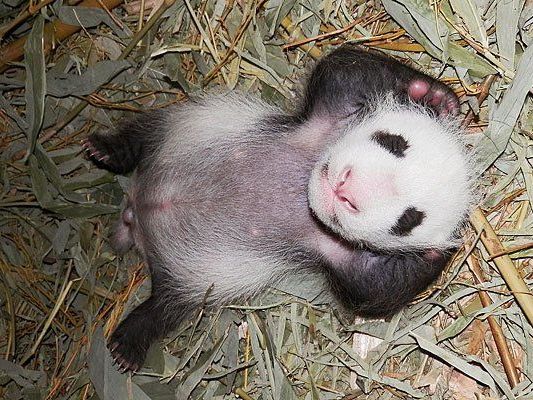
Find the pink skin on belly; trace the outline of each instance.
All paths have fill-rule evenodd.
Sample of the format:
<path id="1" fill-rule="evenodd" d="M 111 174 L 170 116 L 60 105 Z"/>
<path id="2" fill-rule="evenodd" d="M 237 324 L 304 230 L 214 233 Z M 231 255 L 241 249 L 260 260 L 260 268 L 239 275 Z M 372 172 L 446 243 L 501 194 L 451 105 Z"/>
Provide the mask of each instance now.
<path id="1" fill-rule="evenodd" d="M 145 204 L 144 207 L 152 212 L 166 212 L 171 210 L 173 205 L 173 200 L 166 200 L 166 201 L 150 203 L 149 204 Z"/>

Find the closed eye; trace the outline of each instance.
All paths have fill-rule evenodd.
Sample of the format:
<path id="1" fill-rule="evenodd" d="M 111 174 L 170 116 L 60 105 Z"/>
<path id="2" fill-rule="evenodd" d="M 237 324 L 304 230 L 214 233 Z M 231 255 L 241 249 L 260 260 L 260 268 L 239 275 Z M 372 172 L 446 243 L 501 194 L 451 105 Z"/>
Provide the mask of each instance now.
<path id="1" fill-rule="evenodd" d="M 371 138 L 372 140 L 395 156 L 399 158 L 405 157 L 405 151 L 409 148 L 409 144 L 405 138 L 400 135 L 392 134 L 386 131 L 376 131 Z"/>

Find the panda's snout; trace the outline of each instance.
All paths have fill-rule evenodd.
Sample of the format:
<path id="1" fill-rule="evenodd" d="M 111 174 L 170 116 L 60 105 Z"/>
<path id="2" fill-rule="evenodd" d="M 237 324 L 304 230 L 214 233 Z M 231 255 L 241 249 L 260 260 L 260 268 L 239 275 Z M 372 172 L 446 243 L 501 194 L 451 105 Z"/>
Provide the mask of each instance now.
<path id="1" fill-rule="evenodd" d="M 359 212 L 358 208 L 354 190 L 349 186 L 353 186 L 352 177 L 352 168 L 348 167 L 343 170 L 340 175 L 334 187 L 333 191 L 337 200 L 338 201 L 345 206 L 346 209 L 352 212 Z"/>
<path id="2" fill-rule="evenodd" d="M 339 175 L 333 188 L 337 201 L 344 205 L 346 209 L 352 212 L 357 212 L 365 209 L 373 202 L 378 199 L 381 200 L 396 197 L 398 193 L 395 176 L 391 173 L 359 173 L 352 167 L 350 166 L 343 169 Z"/>

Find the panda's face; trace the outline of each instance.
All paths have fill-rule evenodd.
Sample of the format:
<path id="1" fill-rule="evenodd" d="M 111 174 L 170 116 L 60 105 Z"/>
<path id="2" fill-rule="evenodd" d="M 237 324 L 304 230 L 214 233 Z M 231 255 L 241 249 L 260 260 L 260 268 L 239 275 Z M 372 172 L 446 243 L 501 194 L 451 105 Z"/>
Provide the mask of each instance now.
<path id="1" fill-rule="evenodd" d="M 453 245 L 452 240 L 458 226 L 470 207 L 471 195 L 470 171 L 468 157 L 459 140 L 457 130 L 452 128 L 450 123 L 437 120 L 431 117 L 418 107 L 389 106 L 385 109 L 379 110 L 362 122 L 355 121 L 349 124 L 340 139 L 328 149 L 314 168 L 309 185 L 309 201 L 312 210 L 323 223 L 346 239 L 352 241 L 363 241 L 381 248 L 445 248 Z"/>

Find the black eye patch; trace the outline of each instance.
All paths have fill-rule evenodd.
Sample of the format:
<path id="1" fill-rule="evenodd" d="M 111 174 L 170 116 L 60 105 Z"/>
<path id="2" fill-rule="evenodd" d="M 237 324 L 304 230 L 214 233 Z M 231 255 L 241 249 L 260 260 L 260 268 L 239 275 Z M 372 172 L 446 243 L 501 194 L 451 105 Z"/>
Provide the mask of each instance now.
<path id="1" fill-rule="evenodd" d="M 391 233 L 398 236 L 408 236 L 415 227 L 420 225 L 425 217 L 426 216 L 424 212 L 418 210 L 414 207 L 408 207 L 404 212 L 393 227 L 391 229 Z"/>
<path id="2" fill-rule="evenodd" d="M 405 156 L 405 152 L 409 146 L 409 143 L 400 135 L 392 134 L 386 131 L 378 131 L 373 134 L 371 138 L 382 147 L 388 151 L 395 156 L 400 158 Z"/>

